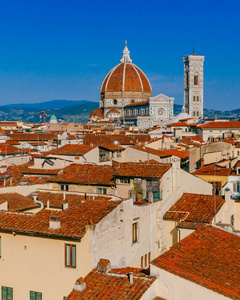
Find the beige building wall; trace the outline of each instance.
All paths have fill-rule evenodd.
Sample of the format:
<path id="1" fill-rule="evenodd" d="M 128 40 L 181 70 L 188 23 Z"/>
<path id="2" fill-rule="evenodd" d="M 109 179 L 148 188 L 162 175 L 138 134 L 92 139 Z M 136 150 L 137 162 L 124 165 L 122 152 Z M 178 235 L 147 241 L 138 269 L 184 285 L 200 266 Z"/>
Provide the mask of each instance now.
<path id="1" fill-rule="evenodd" d="M 29 299 L 30 290 L 38 292 L 42 292 L 42 299 L 58 300 L 69 294 L 77 278 L 84 276 L 93 268 L 93 259 L 91 251 L 92 243 L 92 233 L 88 231 L 80 242 L 69 240 L 69 241 L 16 234 L 6 233 L 1 232 L 1 241 L 0 278 L 1 286 L 13 287 L 13 296 L 15 300 Z M 65 267 L 65 243 L 76 245 L 76 261 L 77 267 L 73 268 Z"/>
<path id="2" fill-rule="evenodd" d="M 165 299 L 170 300 L 200 300 L 204 299 L 209 300 L 225 300 L 229 298 L 195 283 L 189 280 L 180 277 L 166 271 L 155 266 L 151 265 L 151 274 L 156 275 L 158 279 L 157 280 L 157 295 Z"/>
<path id="3" fill-rule="evenodd" d="M 89 194 L 90 193 L 97 193 L 99 187 L 100 188 L 106 188 L 107 190 L 107 194 L 110 194 L 115 195 L 116 193 L 115 189 L 114 187 L 106 186 L 100 186 L 94 185 L 96 186 L 90 185 L 88 185 L 68 184 L 68 192 L 80 192 Z M 55 183 L 51 183 L 51 189 L 55 191 L 61 191 L 61 187 L 59 186 L 62 184 Z"/>

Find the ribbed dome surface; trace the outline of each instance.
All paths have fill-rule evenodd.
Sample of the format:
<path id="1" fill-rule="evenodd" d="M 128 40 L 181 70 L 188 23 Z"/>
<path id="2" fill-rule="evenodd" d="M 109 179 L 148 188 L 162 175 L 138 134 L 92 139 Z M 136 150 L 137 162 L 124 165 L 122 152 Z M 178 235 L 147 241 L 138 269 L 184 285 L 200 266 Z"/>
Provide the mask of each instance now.
<path id="1" fill-rule="evenodd" d="M 105 78 L 102 85 L 101 89 L 101 93 L 104 92 L 120 92 L 124 91 L 144 92 L 151 93 L 152 91 L 151 86 L 146 76 L 141 69 L 132 63 L 125 62 L 119 64 L 111 70 Z"/>

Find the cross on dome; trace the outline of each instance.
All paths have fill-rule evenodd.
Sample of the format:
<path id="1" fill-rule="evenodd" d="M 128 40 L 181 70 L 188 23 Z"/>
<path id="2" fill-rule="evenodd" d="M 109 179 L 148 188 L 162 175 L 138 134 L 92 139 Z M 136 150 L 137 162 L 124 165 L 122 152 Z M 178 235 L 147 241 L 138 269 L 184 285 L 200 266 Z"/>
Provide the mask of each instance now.
<path id="1" fill-rule="evenodd" d="M 127 41 L 125 41 L 125 47 L 122 53 L 122 55 L 123 55 L 121 60 L 119 61 L 122 63 L 131 63 L 132 61 L 130 58 L 130 51 L 128 49 L 127 45 Z"/>

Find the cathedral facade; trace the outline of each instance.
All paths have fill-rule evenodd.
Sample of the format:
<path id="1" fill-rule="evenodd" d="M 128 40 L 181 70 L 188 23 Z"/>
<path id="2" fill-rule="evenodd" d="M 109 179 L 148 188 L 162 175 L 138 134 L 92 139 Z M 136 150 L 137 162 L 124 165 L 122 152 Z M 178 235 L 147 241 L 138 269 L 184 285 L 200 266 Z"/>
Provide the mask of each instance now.
<path id="1" fill-rule="evenodd" d="M 142 129 L 151 127 L 157 125 L 166 125 L 174 116 L 173 106 L 174 102 L 174 98 L 161 94 L 153 97 L 151 85 L 147 77 L 139 67 L 132 63 L 130 56 L 130 52 L 125 42 L 125 47 L 122 53 L 122 58 L 119 64 L 114 67 L 106 76 L 102 84 L 100 94 L 100 107 L 94 110 L 90 116 L 90 120 L 114 120 L 121 124 L 131 126 L 136 126 Z M 201 90 L 203 82 L 203 75 L 202 56 L 192 55 L 184 57 L 184 108 L 187 113 L 195 117 L 202 117 L 203 106 L 201 106 L 203 102 L 203 94 Z M 197 75 L 197 81 L 194 81 Z"/>

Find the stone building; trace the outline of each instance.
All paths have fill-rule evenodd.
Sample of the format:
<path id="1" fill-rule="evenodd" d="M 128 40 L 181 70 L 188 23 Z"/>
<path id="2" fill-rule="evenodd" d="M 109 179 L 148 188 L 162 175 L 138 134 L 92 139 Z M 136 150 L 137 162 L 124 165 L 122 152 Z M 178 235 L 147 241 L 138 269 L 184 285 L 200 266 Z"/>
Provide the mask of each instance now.
<path id="1" fill-rule="evenodd" d="M 194 54 L 183 57 L 184 67 L 184 105 L 183 105 L 185 112 L 189 114 L 193 118 L 199 117 L 197 118 L 203 118 L 203 68 L 204 56 Z"/>

